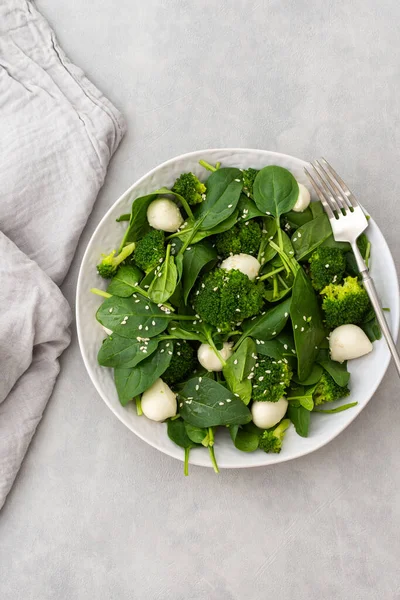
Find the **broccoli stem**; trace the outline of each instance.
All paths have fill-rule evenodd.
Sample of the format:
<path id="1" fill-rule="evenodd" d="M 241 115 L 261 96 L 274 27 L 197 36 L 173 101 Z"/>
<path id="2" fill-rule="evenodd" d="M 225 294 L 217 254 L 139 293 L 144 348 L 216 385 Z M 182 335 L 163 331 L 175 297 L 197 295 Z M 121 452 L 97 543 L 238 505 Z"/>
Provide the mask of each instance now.
<path id="1" fill-rule="evenodd" d="M 112 295 L 103 290 L 96 288 L 91 288 L 90 290 L 93 294 L 104 297 L 104 298 L 108 298 L 112 297 Z"/>
<path id="2" fill-rule="evenodd" d="M 279 273 L 283 270 L 284 270 L 284 267 L 280 267 L 280 268 L 275 269 L 259 277 L 259 281 L 263 281 Z"/>
<path id="3" fill-rule="evenodd" d="M 199 163 L 202 167 L 209 171 L 214 172 L 220 167 L 220 163 L 216 163 L 216 165 L 215 167 L 211 165 L 211 164 L 204 160 L 200 160 Z"/>
<path id="4" fill-rule="evenodd" d="M 184 475 L 187 476 L 189 475 L 189 458 L 190 448 L 185 448 L 184 451 Z"/>
<path id="5" fill-rule="evenodd" d="M 136 411 L 138 416 L 142 416 L 143 414 L 142 408 L 141 405 L 141 400 L 140 396 L 139 396 L 135 398 L 136 406 Z"/>
<path id="6" fill-rule="evenodd" d="M 210 456 L 214 471 L 218 474 L 219 473 L 219 469 L 217 464 L 214 451 L 214 447 L 209 445 L 208 448 Z"/>

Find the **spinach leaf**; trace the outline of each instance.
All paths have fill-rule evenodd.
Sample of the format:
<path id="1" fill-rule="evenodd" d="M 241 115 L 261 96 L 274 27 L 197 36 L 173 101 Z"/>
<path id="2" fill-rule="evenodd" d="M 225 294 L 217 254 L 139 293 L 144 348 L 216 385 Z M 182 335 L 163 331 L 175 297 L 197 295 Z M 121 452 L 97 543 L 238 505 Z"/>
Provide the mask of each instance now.
<path id="1" fill-rule="evenodd" d="M 312 214 L 312 218 L 314 219 L 325 213 L 322 203 L 318 200 L 316 201 L 312 201 L 309 206 L 309 208 Z"/>
<path id="2" fill-rule="evenodd" d="M 178 396 L 179 408 L 182 418 L 187 422 L 198 427 L 212 427 L 222 425 L 243 424 L 251 421 L 251 414 L 249 410 L 241 400 L 222 385 L 209 378 L 196 377 L 188 381 L 180 391 Z"/>
<path id="3" fill-rule="evenodd" d="M 130 215 L 131 217 L 130 213 L 124 213 L 126 214 L 121 214 L 120 216 L 116 218 L 116 222 L 130 221 Z"/>
<path id="4" fill-rule="evenodd" d="M 308 437 L 309 428 L 310 422 L 310 411 L 302 406 L 298 402 L 294 401 L 295 402 L 289 402 L 289 404 L 286 416 L 290 419 L 294 426 L 297 433 L 302 437 Z"/>
<path id="5" fill-rule="evenodd" d="M 241 170 L 234 168 L 221 168 L 211 174 L 206 183 L 207 189 L 205 201 L 201 203 L 195 217 L 201 222 L 199 228 L 200 231 L 208 230 L 214 227 L 229 217 L 236 209 L 242 189 L 243 184 Z"/>
<path id="6" fill-rule="evenodd" d="M 253 193 L 255 202 L 258 209 L 266 214 L 271 215 L 277 218 L 291 210 L 295 204 L 297 200 L 299 192 L 299 187 L 297 181 L 289 171 L 279 166 L 267 166 L 260 170 L 255 179 L 253 187 Z"/>
<path id="7" fill-rule="evenodd" d="M 122 298 L 114 296 L 105 300 L 99 308 L 96 314 L 97 320 L 103 325 L 119 335 L 128 338 L 134 338 L 141 337 L 150 338 L 156 336 L 166 329 L 169 321 L 173 319 L 178 320 L 187 319 L 191 320 L 191 317 L 180 315 L 172 314 L 167 310 L 162 310 L 155 304 L 137 294 L 128 298 Z"/>
<path id="8" fill-rule="evenodd" d="M 217 253 L 214 247 L 207 241 L 203 241 L 187 248 L 183 255 L 183 269 L 182 278 L 183 296 L 185 304 L 187 303 L 190 292 L 204 266 L 217 261 Z"/>
<path id="9" fill-rule="evenodd" d="M 331 376 L 334 380 L 339 386 L 344 387 L 348 384 L 350 378 L 350 374 L 347 370 L 347 362 L 341 363 L 332 360 L 329 355 L 329 351 L 326 349 L 320 349 L 316 358 L 316 362 L 324 368 Z"/>
<path id="10" fill-rule="evenodd" d="M 313 219 L 313 214 L 309 207 L 302 212 L 298 212 L 290 211 L 285 214 L 285 220 L 289 225 L 291 229 L 296 229 Z"/>
<path id="11" fill-rule="evenodd" d="M 189 239 L 190 244 L 195 244 L 208 237 L 220 233 L 224 232 L 232 228 L 235 223 L 237 222 L 238 212 L 236 209 L 229 217 L 214 227 L 203 231 L 195 230 L 195 221 L 188 220 L 187 225 L 184 229 L 177 233 L 173 240 L 179 239 L 186 243 Z M 196 225 L 197 230 L 198 225 Z"/>
<path id="12" fill-rule="evenodd" d="M 166 302 L 174 292 L 177 284 L 178 277 L 177 266 L 176 268 L 174 257 L 170 255 L 170 245 L 168 245 L 164 262 L 161 264 L 160 268 L 156 268 L 156 275 L 151 284 L 150 285 L 148 292 L 150 300 L 157 304 Z"/>
<path id="13" fill-rule="evenodd" d="M 190 450 L 198 444 L 194 442 L 188 435 L 186 430 L 185 423 L 182 419 L 175 419 L 171 420 L 168 420 L 167 429 L 168 435 L 171 440 L 176 444 L 181 447 L 185 449 L 184 460 L 184 474 L 186 477 L 189 473 L 188 467 L 189 463 L 189 456 Z"/>
<path id="14" fill-rule="evenodd" d="M 254 201 L 246 195 L 242 193 L 240 196 L 238 205 L 239 213 L 239 219 L 245 221 L 255 218 L 260 217 L 265 217 L 265 212 L 261 212 L 257 207 Z"/>
<path id="15" fill-rule="evenodd" d="M 304 386 L 308 386 L 313 385 L 319 382 L 323 373 L 323 371 L 322 367 L 318 364 L 314 364 L 311 371 L 309 376 L 303 381 L 300 381 L 297 376 L 297 374 L 293 374 L 292 380 L 296 383 L 300 383 Z"/>
<path id="16" fill-rule="evenodd" d="M 136 366 L 140 362 L 148 357 L 157 349 L 158 343 L 158 339 L 151 339 L 145 342 L 134 339 L 124 338 L 114 333 L 105 339 L 98 353 L 98 362 L 101 366 L 116 368 L 122 366 L 129 368 Z"/>
<path id="17" fill-rule="evenodd" d="M 132 296 L 135 291 L 135 286 L 140 282 L 143 277 L 142 271 L 137 266 L 124 265 L 119 268 L 116 274 L 111 281 L 107 289 L 107 292 L 115 296 L 126 297 Z"/>
<path id="18" fill-rule="evenodd" d="M 275 338 L 267 341 L 261 340 L 256 341 L 257 354 L 265 355 L 277 360 L 284 358 L 287 360 L 293 370 L 295 370 L 297 363 L 294 347 L 294 341 L 293 336 L 286 333 L 287 332 L 283 332 Z"/>
<path id="19" fill-rule="evenodd" d="M 172 320 L 169 326 L 168 333 L 175 338 L 179 339 L 188 340 L 198 341 L 202 343 L 207 343 L 207 339 L 203 331 L 197 322 L 186 322 L 185 324 L 181 324 Z"/>
<path id="20" fill-rule="evenodd" d="M 313 395 L 315 391 L 317 383 L 313 385 L 308 387 L 304 386 L 292 387 L 289 391 L 287 395 L 287 400 L 290 402 L 296 401 L 296 406 L 298 402 L 302 406 L 309 411 L 313 410 L 314 406 Z"/>
<path id="21" fill-rule="evenodd" d="M 229 427 L 230 436 L 236 448 L 241 451 L 246 452 L 252 452 L 258 449 L 259 439 L 259 435 L 255 433 L 241 428 L 237 424 Z"/>
<path id="22" fill-rule="evenodd" d="M 191 448 L 197 444 L 188 436 L 184 421 L 181 419 L 174 419 L 172 420 L 168 420 L 167 425 L 167 430 L 169 438 L 177 445 L 183 448 Z"/>
<path id="23" fill-rule="evenodd" d="M 184 422 L 185 430 L 186 428 L 186 433 L 190 440 L 196 444 L 201 444 L 206 447 L 209 445 L 209 434 L 207 429 L 194 426 L 189 423 Z"/>
<path id="24" fill-rule="evenodd" d="M 173 350 L 173 345 L 172 341 L 162 341 L 154 353 L 136 366 L 132 368 L 119 367 L 114 369 L 114 378 L 120 402 L 124 406 L 130 402 L 134 397 L 141 394 L 150 387 L 163 374 L 170 364 Z"/>
<path id="25" fill-rule="evenodd" d="M 151 202 L 158 197 L 158 193 L 153 193 L 135 199 L 133 200 L 129 224 L 120 246 L 119 251 L 128 243 L 137 241 L 142 237 L 151 229 L 147 219 L 147 210 Z"/>
<path id="26" fill-rule="evenodd" d="M 246 338 L 240 345 L 237 351 L 231 355 L 223 369 L 223 374 L 230 389 L 234 394 L 238 394 L 241 399 L 246 405 L 250 402 L 252 391 L 252 387 L 251 380 L 247 378 L 256 362 L 256 343 L 250 338 Z"/>
<path id="27" fill-rule="evenodd" d="M 382 338 L 382 333 L 378 322 L 376 318 L 376 316 L 374 319 L 365 323 L 361 324 L 360 325 L 360 326 L 366 334 L 370 341 L 373 342 L 378 340 Z"/>
<path id="28" fill-rule="evenodd" d="M 292 244 L 295 251 L 296 258 L 298 261 L 307 259 L 327 238 L 332 237 L 332 229 L 327 215 L 325 213 L 320 215 L 311 221 L 307 222 L 296 230 L 291 239 Z"/>
<path id="29" fill-rule="evenodd" d="M 298 362 L 298 367 L 297 369 L 299 380 L 303 381 L 308 378 L 311 372 L 318 353 L 318 348 L 326 333 L 323 324 L 321 312 L 315 292 L 309 279 L 301 267 L 297 271 L 292 293 L 292 300 L 290 304 L 290 313 L 294 334 L 295 345 Z"/>
<path id="30" fill-rule="evenodd" d="M 263 314 L 257 317 L 250 319 L 244 321 L 242 326 L 243 332 L 242 338 L 250 336 L 256 339 L 266 341 L 271 339 L 281 332 L 288 319 L 291 305 L 291 297 L 273 308 L 267 311 Z"/>

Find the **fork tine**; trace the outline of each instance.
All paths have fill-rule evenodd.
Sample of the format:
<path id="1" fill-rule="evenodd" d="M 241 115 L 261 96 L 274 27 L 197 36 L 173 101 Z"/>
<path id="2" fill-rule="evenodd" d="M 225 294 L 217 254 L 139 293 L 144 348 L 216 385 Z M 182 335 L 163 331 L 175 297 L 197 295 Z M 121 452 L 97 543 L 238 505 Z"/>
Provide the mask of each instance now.
<path id="1" fill-rule="evenodd" d="M 334 184 L 331 177 L 325 170 L 319 162 L 318 160 L 315 160 L 313 164 L 315 169 L 318 174 L 323 185 L 326 190 L 330 195 L 332 204 L 334 201 L 338 208 L 336 209 L 345 214 L 346 209 L 348 209 L 348 205 L 346 200 L 341 194 L 337 187 Z"/>
<path id="2" fill-rule="evenodd" d="M 319 184 L 316 182 L 314 178 L 308 170 L 307 168 L 303 168 L 306 174 L 313 186 L 325 210 L 325 211 L 330 219 L 334 219 L 335 217 L 334 213 L 331 207 L 329 202 L 324 195 L 324 194 L 320 188 Z"/>
<path id="3" fill-rule="evenodd" d="M 331 176 L 336 179 L 336 185 L 340 186 L 341 191 L 343 195 L 347 198 L 348 203 L 353 207 L 360 206 L 354 195 L 348 187 L 343 180 L 328 162 L 325 158 L 321 157 L 320 161 L 321 160 L 325 165 L 330 172 Z"/>
<path id="4" fill-rule="evenodd" d="M 333 212 L 339 213 L 342 206 L 341 203 L 338 203 L 332 192 L 331 188 L 329 188 L 320 172 L 313 163 L 309 163 L 313 170 L 313 173 L 326 200 L 329 204 Z"/>

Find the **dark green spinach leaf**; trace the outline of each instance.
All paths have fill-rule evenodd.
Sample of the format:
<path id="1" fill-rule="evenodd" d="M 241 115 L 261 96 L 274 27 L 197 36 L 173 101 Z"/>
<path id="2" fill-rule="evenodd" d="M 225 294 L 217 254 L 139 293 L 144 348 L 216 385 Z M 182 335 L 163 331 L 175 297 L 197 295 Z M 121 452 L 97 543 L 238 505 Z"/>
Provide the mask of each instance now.
<path id="1" fill-rule="evenodd" d="M 251 401 L 252 387 L 251 381 L 247 378 L 256 362 L 256 343 L 250 338 L 246 338 L 228 360 L 223 369 L 223 373 L 230 389 L 234 394 L 238 394 L 242 401 L 247 405 Z"/>
<path id="2" fill-rule="evenodd" d="M 250 336 L 256 339 L 266 341 L 271 339 L 278 335 L 285 326 L 289 316 L 291 303 L 291 297 L 273 308 L 268 310 L 263 314 L 257 317 L 244 321 L 242 326 L 243 332 L 242 338 Z"/>
<path id="3" fill-rule="evenodd" d="M 135 397 L 141 394 L 151 386 L 165 371 L 168 367 L 170 363 L 173 351 L 173 341 L 162 341 L 155 352 L 143 361 L 132 368 L 119 367 L 114 369 L 114 378 L 120 402 L 124 406 L 130 402 Z"/>
<path id="4" fill-rule="evenodd" d="M 182 278 L 183 296 L 185 304 L 187 303 L 190 292 L 203 268 L 211 263 L 215 264 L 217 260 L 217 253 L 214 247 L 207 241 L 202 241 L 187 248 L 183 255 L 183 267 Z"/>
<path id="5" fill-rule="evenodd" d="M 221 168 L 211 174 L 206 183 L 207 190 L 206 195 L 206 200 L 200 204 L 199 208 L 195 216 L 201 222 L 199 226 L 199 231 L 209 230 L 225 220 L 235 212 L 242 189 L 243 184 L 240 170 L 235 168 Z"/>
<path id="6" fill-rule="evenodd" d="M 114 368 L 121 367 L 130 368 L 135 366 L 140 362 L 148 357 L 157 349 L 158 343 L 158 339 L 151 339 L 145 342 L 134 339 L 124 338 L 114 333 L 105 339 L 98 353 L 98 363 L 103 366 Z"/>
<path id="7" fill-rule="evenodd" d="M 327 349 L 323 349 L 321 348 L 318 353 L 316 360 L 316 362 L 328 372 L 334 380 L 339 386 L 344 387 L 348 384 L 350 378 L 350 374 L 347 370 L 347 362 L 340 363 L 332 360 Z"/>
<path id="8" fill-rule="evenodd" d="M 124 265 L 119 268 L 116 274 L 110 283 L 107 289 L 107 292 L 115 296 L 126 297 L 132 296 L 135 291 L 135 287 L 140 282 L 143 277 L 142 271 L 137 266 Z"/>
<path id="9" fill-rule="evenodd" d="M 179 406 L 179 411 L 183 419 L 187 422 L 198 427 L 212 427 L 222 425 L 242 424 L 247 423 L 251 420 L 251 414 L 249 410 L 240 399 L 222 385 L 209 378 L 196 377 L 188 381 L 180 391 L 178 396 Z"/>
<path id="10" fill-rule="evenodd" d="M 299 402 L 293 401 L 294 402 L 289 402 L 289 404 L 286 416 L 290 419 L 293 424 L 295 428 L 297 433 L 302 437 L 308 437 L 309 428 L 310 422 L 310 411 L 303 407 Z"/>
<path id="11" fill-rule="evenodd" d="M 277 218 L 291 210 L 295 204 L 297 200 L 299 192 L 299 187 L 297 181 L 289 171 L 279 166 L 267 166 L 260 170 L 255 179 L 253 187 L 253 193 L 255 202 L 258 209 L 268 215 L 271 215 Z"/>
<path id="12" fill-rule="evenodd" d="M 165 259 L 159 268 L 156 269 L 156 275 L 150 285 L 148 292 L 150 300 L 157 304 L 162 304 L 170 298 L 176 289 L 178 278 L 178 273 L 174 257 L 170 255 L 170 246 L 168 244 Z"/>
<path id="13" fill-rule="evenodd" d="M 251 431 L 247 431 L 241 428 L 237 424 L 229 427 L 230 436 L 236 448 L 241 451 L 246 452 L 253 452 L 258 449 L 259 439 L 259 435 Z"/>
<path id="14" fill-rule="evenodd" d="M 309 279 L 301 267 L 297 271 L 292 293 L 292 300 L 290 306 L 290 315 L 292 323 L 298 364 L 297 372 L 300 381 L 306 380 L 309 376 L 311 372 L 318 353 L 318 349 L 320 344 L 326 335 L 322 319 L 321 310 L 315 292 Z"/>

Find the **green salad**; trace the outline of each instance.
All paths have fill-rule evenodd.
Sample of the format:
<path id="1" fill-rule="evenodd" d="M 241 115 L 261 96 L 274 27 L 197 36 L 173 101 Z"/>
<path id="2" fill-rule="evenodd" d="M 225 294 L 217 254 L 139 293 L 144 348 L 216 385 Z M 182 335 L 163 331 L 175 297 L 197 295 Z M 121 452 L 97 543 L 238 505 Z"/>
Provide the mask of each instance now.
<path id="1" fill-rule="evenodd" d="M 98 352 L 98 364 L 112 369 L 120 404 L 136 403 L 137 415 L 165 422 L 170 439 L 184 449 L 186 475 L 190 449 L 199 445 L 208 449 L 215 472 L 219 472 L 213 444 L 220 427 L 228 428 L 233 445 L 240 451 L 280 453 L 287 429 L 292 423 L 298 435 L 307 437 L 320 413 L 333 413 L 353 407 L 356 403 L 328 405 L 350 395 L 347 361 L 368 353 L 381 334 L 349 245 L 334 241 L 330 224 L 320 202 L 311 202 L 308 190 L 287 170 L 276 165 L 257 169 L 224 168 L 201 161 L 206 177 L 203 183 L 192 173 L 183 173 L 172 186 L 135 199 L 130 214 L 121 215 L 121 246 L 104 257 L 97 266 L 99 276 L 109 280 L 107 290 L 91 290 L 104 298 L 95 317 L 108 333 Z M 367 264 L 372 248 L 365 234 L 357 241 Z"/>

